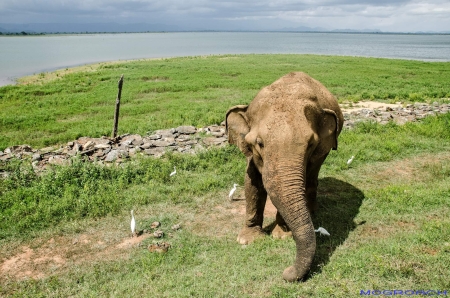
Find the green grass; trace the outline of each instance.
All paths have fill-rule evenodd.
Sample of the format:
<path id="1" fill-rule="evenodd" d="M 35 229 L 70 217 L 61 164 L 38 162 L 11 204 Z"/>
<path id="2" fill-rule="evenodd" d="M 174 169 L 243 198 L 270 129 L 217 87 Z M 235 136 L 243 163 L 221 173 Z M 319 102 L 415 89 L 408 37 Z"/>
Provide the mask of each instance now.
<path id="1" fill-rule="evenodd" d="M 354 130 L 344 130 L 339 139 L 339 150 L 331 152 L 324 164 L 319 179 L 319 210 L 313 219 L 315 227 L 324 226 L 332 237 L 317 236 L 317 249 L 310 275 L 304 283 L 289 284 L 282 280 L 281 273 L 294 259 L 295 245 L 292 240 L 281 241 L 267 237 L 248 246 L 240 246 L 235 239 L 245 217 L 238 212 L 246 205 L 244 201 L 229 202 L 227 194 L 233 182 L 243 185 L 245 158 L 235 147 L 227 146 L 193 156 L 170 154 L 160 159 L 145 158 L 132 160 L 118 167 L 103 167 L 75 160 L 71 166 L 54 167 L 45 174 L 35 175 L 27 162 L 0 163 L 0 169 L 11 173 L 8 179 L 0 179 L 0 258 L 2 262 L 20 254 L 27 247 L 34 250 L 36 256 L 60 256 L 66 263 L 57 267 L 54 262 L 28 264 L 27 270 L 44 274 L 36 279 L 18 277 L 11 272 L 3 272 L 0 281 L 0 296 L 23 297 L 122 297 L 347 297 L 360 296 L 360 290 L 450 290 L 450 144 L 450 113 L 401 126 L 391 124 L 359 123 Z M 348 85 L 333 90 L 342 100 L 351 98 L 359 88 L 370 90 L 367 79 L 375 74 L 361 71 L 356 65 L 384 69 L 385 75 L 401 77 L 402 69 L 415 68 L 417 76 L 422 76 L 403 89 L 388 80 L 384 89 L 395 94 L 417 92 L 432 75 L 426 72 L 446 64 L 376 59 L 285 55 L 216 57 L 172 59 L 173 61 L 135 62 L 143 68 L 154 63 L 173 63 L 159 77 L 164 78 L 178 72 L 192 81 L 183 85 L 177 80 L 180 90 L 169 93 L 183 101 L 190 95 L 205 107 L 215 100 L 218 111 L 231 105 L 249 101 L 258 88 L 282 74 L 283 63 L 299 65 L 327 85 L 325 79 L 346 81 L 329 69 L 350 68 L 344 71 Z M 159 220 L 166 234 L 162 240 L 173 245 L 167 254 L 150 253 L 145 249 L 148 244 L 158 241 L 147 237 L 139 248 L 118 249 L 117 245 L 129 238 L 129 211 L 132 207 L 136 212 L 138 229 L 148 229 L 152 221 Z M 186 108 L 175 105 L 172 96 L 152 102 L 161 106 L 173 106 L 173 111 L 166 118 L 148 110 L 144 115 L 169 122 L 184 124 L 177 115 Z M 214 69 L 234 69 L 239 73 L 235 83 L 224 88 L 224 78 L 211 75 Z M 36 88 L 51 89 L 64 82 L 65 78 L 36 86 L 16 86 L 16 92 Z M 198 99 L 205 83 L 222 87 L 214 89 L 215 97 Z M 122 70 L 109 68 L 98 71 L 114 82 Z M 82 136 L 90 118 L 85 118 L 74 131 Z M 136 81 L 135 91 L 147 88 L 151 79 Z M 199 71 L 190 73 L 177 70 L 178 65 L 197 67 Z M 66 108 L 72 113 L 71 119 L 83 119 L 83 114 Z M 171 231 L 170 226 L 177 223 L 183 224 L 181 231 Z M 62 88 L 52 96 L 54 101 L 67 91 Z M 274 218 L 266 218 L 264 226 L 269 231 Z M 51 138 L 41 135 L 35 139 L 37 144 Z M 177 175 L 169 179 L 173 165 L 177 166 Z M 352 154 L 356 157 L 350 167 L 345 163 Z M 434 80 L 440 80 L 446 73 L 442 68 Z M 26 261 L 23 256 L 15 265 L 20 268 Z M 246 90 L 241 78 L 247 78 L 250 87 Z M 129 116 L 129 124 L 140 120 L 135 116 Z M 446 90 L 447 81 L 440 81 L 439 86 Z M 214 113 L 197 115 L 204 120 Z M 243 196 L 243 187 L 236 192 L 239 197 Z M 165 84 L 174 79 L 153 82 Z M 246 60 L 248 65 L 234 64 Z M 424 96 L 422 100 L 439 98 Z M 267 65 L 272 63 L 272 73 Z M 14 101 L 23 103 L 19 97 Z M 247 92 L 249 97 L 240 97 Z"/>
<path id="2" fill-rule="evenodd" d="M 97 137 L 103 135 L 111 135 L 118 78 L 123 74 L 125 79 L 123 88 L 119 128 L 122 133 L 130 132 L 144 134 L 152 130 L 187 125 L 201 126 L 223 122 L 225 111 L 231 106 L 250 102 L 259 90 L 290 71 L 304 71 L 320 81 L 341 101 L 355 101 L 365 99 L 373 99 L 391 102 L 402 101 L 427 101 L 450 97 L 450 63 L 431 63 L 415 61 L 384 59 L 303 55 L 229 55 L 125 62 L 84 67 L 82 71 L 58 75 L 39 76 L 37 84 L 0 87 L 0 151 L 8 146 L 26 143 L 33 146 L 46 146 L 64 142 L 83 136 Z"/>

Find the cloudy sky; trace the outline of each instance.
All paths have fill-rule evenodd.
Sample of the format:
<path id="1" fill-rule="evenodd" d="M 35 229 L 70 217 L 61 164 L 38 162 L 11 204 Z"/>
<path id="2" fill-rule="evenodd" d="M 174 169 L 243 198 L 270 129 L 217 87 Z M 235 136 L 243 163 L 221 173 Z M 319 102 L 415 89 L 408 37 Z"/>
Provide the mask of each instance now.
<path id="1" fill-rule="evenodd" d="M 284 28 L 295 28 L 304 26 L 329 30 L 338 29 L 377 29 L 388 32 L 399 31 L 407 32 L 426 31 L 450 31 L 450 0 L 431 0 L 427 1 L 413 0 L 224 0 L 213 1 L 207 0 L 61 0 L 0 0 L 0 23 L 135 23 L 166 24 L 192 30 L 200 29 L 223 30 L 278 30 Z"/>

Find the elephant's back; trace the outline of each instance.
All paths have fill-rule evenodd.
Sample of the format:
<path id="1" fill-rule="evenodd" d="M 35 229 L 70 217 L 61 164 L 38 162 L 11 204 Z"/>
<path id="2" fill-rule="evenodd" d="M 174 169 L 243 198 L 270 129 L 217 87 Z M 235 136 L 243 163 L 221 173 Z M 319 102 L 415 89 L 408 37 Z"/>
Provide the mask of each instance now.
<path id="1" fill-rule="evenodd" d="M 292 72 L 277 80 L 270 85 L 265 87 L 260 91 L 255 99 L 267 101 L 275 101 L 279 102 L 280 100 L 291 101 L 291 100 L 298 101 L 318 101 L 320 105 L 325 105 L 329 107 L 335 102 L 337 104 L 335 97 L 328 90 L 325 86 L 305 73 L 301 72 Z"/>

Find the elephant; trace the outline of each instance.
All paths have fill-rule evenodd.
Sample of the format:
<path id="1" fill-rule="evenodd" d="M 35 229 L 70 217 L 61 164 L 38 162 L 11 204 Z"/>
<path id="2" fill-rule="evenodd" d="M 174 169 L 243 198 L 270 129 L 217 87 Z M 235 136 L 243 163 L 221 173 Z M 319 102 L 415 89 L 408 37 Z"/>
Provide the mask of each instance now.
<path id="1" fill-rule="evenodd" d="M 337 150 L 338 138 L 343 126 L 344 119 L 337 100 L 321 83 L 302 72 L 291 72 L 260 90 L 249 105 L 239 105 L 232 107 L 227 111 L 225 121 L 229 144 L 237 146 L 247 159 L 245 179 L 246 218 L 244 226 L 240 232 L 237 239 L 240 244 L 248 244 L 265 235 L 262 228 L 264 209 L 268 195 L 277 210 L 275 226 L 272 232 L 273 237 L 280 238 L 292 235 L 296 244 L 296 258 L 294 264 L 284 270 L 283 277 L 287 282 L 301 281 L 309 271 L 315 253 L 316 245 L 315 234 L 311 216 L 318 208 L 317 199 L 318 175 L 322 164 L 331 150 Z"/>

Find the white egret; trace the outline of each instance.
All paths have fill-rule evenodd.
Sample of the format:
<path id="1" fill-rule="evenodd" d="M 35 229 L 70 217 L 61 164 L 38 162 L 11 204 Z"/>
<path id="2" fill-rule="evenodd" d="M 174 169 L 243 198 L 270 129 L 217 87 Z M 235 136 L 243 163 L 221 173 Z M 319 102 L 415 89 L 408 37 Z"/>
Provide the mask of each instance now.
<path id="1" fill-rule="evenodd" d="M 130 223 L 131 228 L 132 236 L 135 236 L 136 234 L 135 227 L 136 229 L 136 224 L 134 216 L 133 210 L 131 210 L 131 217 L 132 215 L 131 221 L 131 225 Z"/>
<path id="2" fill-rule="evenodd" d="M 235 191 L 236 191 L 236 187 L 239 185 L 235 183 L 233 186 L 234 187 L 230 190 L 229 197 L 230 200 L 233 200 L 233 198 L 232 198 Z"/>
<path id="3" fill-rule="evenodd" d="M 325 229 L 323 227 L 319 227 L 316 231 L 315 229 L 315 232 L 318 232 L 322 235 L 330 236 L 329 232 Z"/>
<path id="4" fill-rule="evenodd" d="M 347 165 L 350 165 L 352 162 L 354 158 L 354 156 L 353 156 L 347 161 Z"/>
<path id="5" fill-rule="evenodd" d="M 176 169 L 175 165 L 174 167 L 174 171 L 170 173 L 170 177 L 174 176 L 177 172 Z"/>

